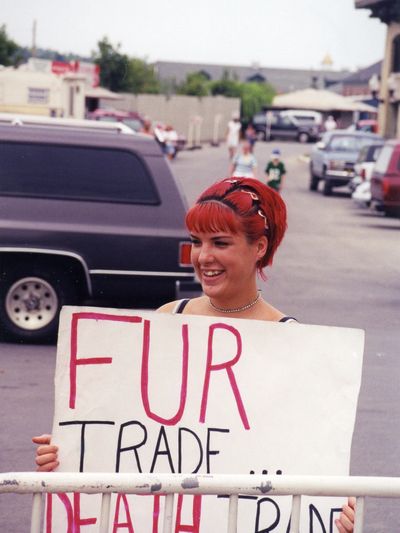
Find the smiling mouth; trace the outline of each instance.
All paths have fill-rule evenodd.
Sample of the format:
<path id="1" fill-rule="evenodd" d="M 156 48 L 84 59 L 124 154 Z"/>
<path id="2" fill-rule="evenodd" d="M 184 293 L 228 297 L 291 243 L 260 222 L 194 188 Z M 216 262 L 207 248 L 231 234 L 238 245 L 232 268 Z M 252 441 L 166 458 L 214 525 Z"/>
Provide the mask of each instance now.
<path id="1" fill-rule="evenodd" d="M 214 278 L 218 276 L 223 273 L 223 270 L 204 270 L 206 271 L 202 271 L 202 276 L 205 278 Z"/>

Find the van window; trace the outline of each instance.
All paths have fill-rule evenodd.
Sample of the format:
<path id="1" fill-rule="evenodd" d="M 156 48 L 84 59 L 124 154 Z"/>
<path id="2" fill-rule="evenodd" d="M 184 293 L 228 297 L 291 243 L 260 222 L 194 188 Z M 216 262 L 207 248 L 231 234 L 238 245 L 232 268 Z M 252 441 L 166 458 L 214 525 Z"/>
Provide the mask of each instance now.
<path id="1" fill-rule="evenodd" d="M 46 144 L 22 143 L 0 143 L 0 194 L 5 195 L 52 198 L 75 199 L 91 201 L 102 201 L 139 204 L 159 204 L 159 198 L 151 177 L 144 164 L 134 153 L 128 150 Z"/>
<path id="2" fill-rule="evenodd" d="M 375 171 L 382 174 L 386 172 L 390 162 L 393 151 L 393 147 L 391 146 L 384 146 L 376 162 L 375 167 Z"/>
<path id="3" fill-rule="evenodd" d="M 316 118 L 314 116 L 300 115 L 293 115 L 295 119 L 299 122 L 305 123 L 316 122 Z"/>

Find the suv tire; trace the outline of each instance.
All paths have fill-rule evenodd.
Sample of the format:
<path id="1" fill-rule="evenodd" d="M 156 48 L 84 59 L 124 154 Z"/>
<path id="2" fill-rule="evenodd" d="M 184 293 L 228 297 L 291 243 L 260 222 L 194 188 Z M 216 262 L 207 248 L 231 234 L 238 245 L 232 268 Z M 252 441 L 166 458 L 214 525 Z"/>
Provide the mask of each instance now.
<path id="1" fill-rule="evenodd" d="M 298 141 L 301 143 L 308 143 L 310 138 L 309 139 L 309 135 L 305 132 L 300 132 L 298 136 Z"/>
<path id="2" fill-rule="evenodd" d="M 324 179 L 323 191 L 323 195 L 326 196 L 331 196 L 332 194 L 332 184 L 330 180 L 326 179 Z"/>
<path id="3" fill-rule="evenodd" d="M 317 191 L 318 189 L 319 181 L 320 181 L 319 177 L 315 175 L 313 169 L 312 165 L 310 165 L 310 175 L 309 190 L 313 191 Z"/>
<path id="4" fill-rule="evenodd" d="M 263 131 L 258 131 L 256 135 L 257 135 L 257 140 L 260 141 L 266 141 L 266 133 Z"/>
<path id="5" fill-rule="evenodd" d="M 0 283 L 0 327 L 5 337 L 22 342 L 43 342 L 56 339 L 60 310 L 63 305 L 78 303 L 77 289 L 60 269 L 40 267 L 10 269 Z"/>

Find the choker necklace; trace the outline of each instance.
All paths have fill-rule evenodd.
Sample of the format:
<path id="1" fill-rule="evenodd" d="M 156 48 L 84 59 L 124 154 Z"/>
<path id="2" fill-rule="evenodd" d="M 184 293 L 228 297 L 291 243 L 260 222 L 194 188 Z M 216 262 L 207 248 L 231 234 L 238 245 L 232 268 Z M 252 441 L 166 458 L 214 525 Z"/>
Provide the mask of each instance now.
<path id="1" fill-rule="evenodd" d="M 251 308 L 252 307 L 258 302 L 261 296 L 261 292 L 259 290 L 258 293 L 255 299 L 251 302 L 241 307 L 235 308 L 222 308 L 217 306 L 213 304 L 210 298 L 209 299 L 210 306 L 215 310 L 222 313 L 236 313 L 244 311 Z"/>

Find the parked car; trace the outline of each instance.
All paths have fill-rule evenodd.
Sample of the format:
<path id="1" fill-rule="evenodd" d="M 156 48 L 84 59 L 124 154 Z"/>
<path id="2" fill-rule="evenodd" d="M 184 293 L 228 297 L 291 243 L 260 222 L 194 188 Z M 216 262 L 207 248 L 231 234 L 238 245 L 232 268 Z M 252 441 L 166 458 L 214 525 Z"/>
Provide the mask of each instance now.
<path id="1" fill-rule="evenodd" d="M 356 122 L 356 130 L 361 131 L 376 133 L 378 133 L 378 121 L 375 119 L 362 119 Z"/>
<path id="2" fill-rule="evenodd" d="M 371 186 L 370 181 L 364 181 L 358 185 L 352 193 L 352 199 L 354 203 L 362 207 L 369 207 L 371 202 Z"/>
<path id="3" fill-rule="evenodd" d="M 355 175 L 353 179 L 349 182 L 349 188 L 353 193 L 359 185 L 366 182 L 370 182 L 375 163 L 382 147 L 384 143 L 383 140 L 378 143 L 373 144 L 364 146 L 360 151 L 356 162 L 354 166 Z"/>
<path id="4" fill-rule="evenodd" d="M 400 216 L 400 139 L 394 139 L 386 142 L 380 153 L 375 165 L 374 171 L 371 180 L 371 204 L 374 208 L 388 216 Z"/>
<path id="5" fill-rule="evenodd" d="M 86 119 L 64 118 L 53 117 L 41 115 L 35 115 L 11 113 L 0 113 L 0 124 L 11 124 L 15 126 L 25 126 L 29 125 L 34 126 L 50 126 L 53 128 L 59 128 L 63 129 L 68 128 L 83 128 L 87 131 L 91 130 L 98 131 L 117 131 L 121 133 L 134 135 L 134 131 L 122 122 L 110 121 L 95 121 Z"/>
<path id="6" fill-rule="evenodd" d="M 355 164 L 355 177 L 349 182 L 349 187 L 352 192 L 352 198 L 358 205 L 369 206 L 371 199 L 371 193 L 370 182 L 375 164 L 383 145 L 383 140 L 382 142 L 364 146 L 360 151 L 357 161 Z"/>
<path id="7" fill-rule="evenodd" d="M 186 203 L 179 186 L 154 139 L 138 134 L 125 134 L 114 128 L 97 130 L 83 126 L 30 126 L 20 125 L 0 125 L 0 329 L 9 338 L 25 341 L 42 341 L 55 335 L 60 307 L 65 304 L 96 303 L 121 307 L 154 307 L 188 293 L 200 294 L 200 286 L 197 282 L 190 261 L 190 245 L 183 225 Z"/>
<path id="8" fill-rule="evenodd" d="M 333 130 L 324 134 L 321 141 L 316 144 L 312 151 L 310 161 L 310 181 L 309 186 L 310 190 L 315 191 L 318 189 L 319 182 L 323 180 L 323 194 L 327 196 L 332 194 L 333 187 L 347 186 L 351 180 L 355 175 L 354 166 L 356 162 L 360 151 L 365 146 L 378 142 L 383 142 L 383 138 L 373 133 L 342 130 Z"/>
<path id="9" fill-rule="evenodd" d="M 295 110 L 289 110 L 277 112 L 269 111 L 269 118 L 267 121 L 267 113 L 259 113 L 253 116 L 252 122 L 257 134 L 257 137 L 261 140 L 283 139 L 294 140 L 305 143 L 311 141 L 315 141 L 320 137 L 322 129 L 322 117 L 319 113 L 311 111 Z"/>
<path id="10" fill-rule="evenodd" d="M 143 127 L 144 121 L 140 114 L 133 112 L 128 112 L 111 109 L 105 109 L 99 108 L 94 111 L 88 114 L 88 119 L 93 120 L 107 122 L 121 122 L 136 132 L 140 132 Z"/>

